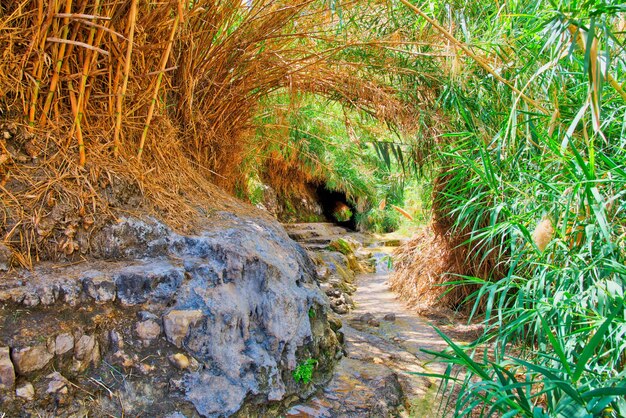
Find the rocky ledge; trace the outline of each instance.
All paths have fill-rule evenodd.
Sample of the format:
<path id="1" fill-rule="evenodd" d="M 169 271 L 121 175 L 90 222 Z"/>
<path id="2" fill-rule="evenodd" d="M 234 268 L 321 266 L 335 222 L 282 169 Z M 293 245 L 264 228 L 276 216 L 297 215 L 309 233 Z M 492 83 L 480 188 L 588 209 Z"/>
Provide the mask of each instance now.
<path id="1" fill-rule="evenodd" d="M 0 410 L 5 416 L 56 415 L 120 416 L 141 414 L 145 416 L 276 416 L 291 404 L 311 395 L 329 379 L 342 350 L 327 319 L 328 299 L 318 286 L 315 268 L 304 251 L 290 239 L 278 224 L 266 219 L 219 213 L 201 234 L 183 237 L 156 220 L 123 219 L 92 238 L 95 259 L 71 265 L 40 264 L 35 270 L 0 274 Z M 296 381 L 293 371 L 314 365 L 312 378 Z"/>

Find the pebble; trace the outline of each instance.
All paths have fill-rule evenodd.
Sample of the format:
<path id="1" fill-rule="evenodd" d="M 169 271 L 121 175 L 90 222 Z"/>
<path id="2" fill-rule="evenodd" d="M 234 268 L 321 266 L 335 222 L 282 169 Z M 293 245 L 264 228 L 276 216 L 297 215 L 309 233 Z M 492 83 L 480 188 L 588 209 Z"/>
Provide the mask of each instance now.
<path id="1" fill-rule="evenodd" d="M 178 347 L 181 347 L 184 339 L 187 335 L 190 326 L 194 325 L 204 316 L 201 310 L 173 310 L 163 316 L 163 322 L 166 336 L 169 341 Z"/>
<path id="2" fill-rule="evenodd" d="M 180 370 L 184 370 L 190 367 L 190 362 L 189 358 L 185 355 L 181 353 L 177 353 L 170 356 L 169 357 L 170 362 Z"/>
<path id="3" fill-rule="evenodd" d="M 20 398 L 24 399 L 28 401 L 32 401 L 34 398 L 35 393 L 33 385 L 29 382 L 28 382 L 23 385 L 17 388 L 16 391 L 16 396 Z"/>
<path id="4" fill-rule="evenodd" d="M 383 318 L 383 320 L 390 322 L 395 322 L 396 320 L 396 314 L 394 313 L 388 313 L 390 314 L 386 314 Z"/>

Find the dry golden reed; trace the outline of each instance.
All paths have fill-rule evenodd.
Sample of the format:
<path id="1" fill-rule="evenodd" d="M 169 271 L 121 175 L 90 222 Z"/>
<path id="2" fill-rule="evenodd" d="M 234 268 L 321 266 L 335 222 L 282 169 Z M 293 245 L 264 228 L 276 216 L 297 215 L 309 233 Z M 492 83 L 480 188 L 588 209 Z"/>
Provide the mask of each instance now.
<path id="1" fill-rule="evenodd" d="M 179 229 L 193 225 L 198 209 L 233 206 L 212 184 L 232 190 L 242 177 L 242 162 L 254 135 L 253 116 L 257 114 L 260 99 L 276 91 L 287 90 L 319 94 L 368 111 L 392 123 L 414 123 L 412 107 L 398 99 L 395 91 L 386 85 L 385 78 L 394 67 L 381 68 L 381 77 L 361 77 L 358 67 L 342 58 L 340 51 L 362 40 L 346 37 L 331 41 L 337 25 L 325 2 L 309 0 L 257 0 L 249 9 L 241 0 L 153 1 L 119 0 L 19 0 L 0 3 L 0 127 L 4 133 L 0 140 L 0 240 L 21 254 L 21 264 L 30 265 L 39 258 L 50 258 L 68 251 L 68 226 L 91 224 L 81 218 L 92 219 L 92 230 L 126 212 L 157 215 Z M 288 161 L 276 162 L 276 171 L 287 175 L 297 170 Z M 72 253 L 88 254 L 88 247 L 71 245 Z M 319 47 L 322 34 L 330 39 L 327 50 Z"/>

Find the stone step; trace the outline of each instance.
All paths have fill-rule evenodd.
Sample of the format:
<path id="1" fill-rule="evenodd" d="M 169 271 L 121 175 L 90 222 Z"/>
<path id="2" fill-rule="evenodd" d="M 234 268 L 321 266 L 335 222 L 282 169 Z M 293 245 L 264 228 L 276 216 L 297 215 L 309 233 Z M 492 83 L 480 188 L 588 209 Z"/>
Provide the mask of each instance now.
<path id="1" fill-rule="evenodd" d="M 322 251 L 327 249 L 329 245 L 325 244 L 310 244 L 304 243 L 300 245 L 305 249 L 309 251 Z"/>

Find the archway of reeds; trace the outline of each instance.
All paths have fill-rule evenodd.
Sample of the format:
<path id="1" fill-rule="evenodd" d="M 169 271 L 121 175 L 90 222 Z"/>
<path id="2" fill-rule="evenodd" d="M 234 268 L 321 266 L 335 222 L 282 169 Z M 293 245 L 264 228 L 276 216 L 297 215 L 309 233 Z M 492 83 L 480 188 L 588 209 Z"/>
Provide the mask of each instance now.
<path id="1" fill-rule="evenodd" d="M 26 266 L 42 258 L 74 257 L 89 252 L 88 240 L 81 238 L 122 213 L 153 214 L 182 229 L 193 228 L 197 207 L 208 211 L 233 205 L 214 184 L 232 191 L 241 178 L 244 155 L 258 139 L 252 134 L 260 99 L 277 90 L 315 93 L 364 111 L 392 126 L 414 126 L 415 103 L 402 96 L 389 80 L 405 58 L 385 46 L 403 44 L 401 36 L 379 32 L 374 35 L 388 38 L 381 43 L 343 25 L 355 3 L 345 3 L 342 16 L 324 2 L 311 0 L 287 1 L 281 0 L 255 1 L 250 7 L 237 0 L 184 2 L 179 0 L 161 2 L 130 0 L 24 0 L 1 4 L 0 13 L 0 106 L 4 139 L 0 141 L 0 184 L 2 192 L 0 239 L 13 250 L 19 263 Z M 374 18 L 386 8 L 385 2 L 373 2 L 366 8 Z M 413 76 L 399 71 L 395 77 L 410 84 Z"/>

